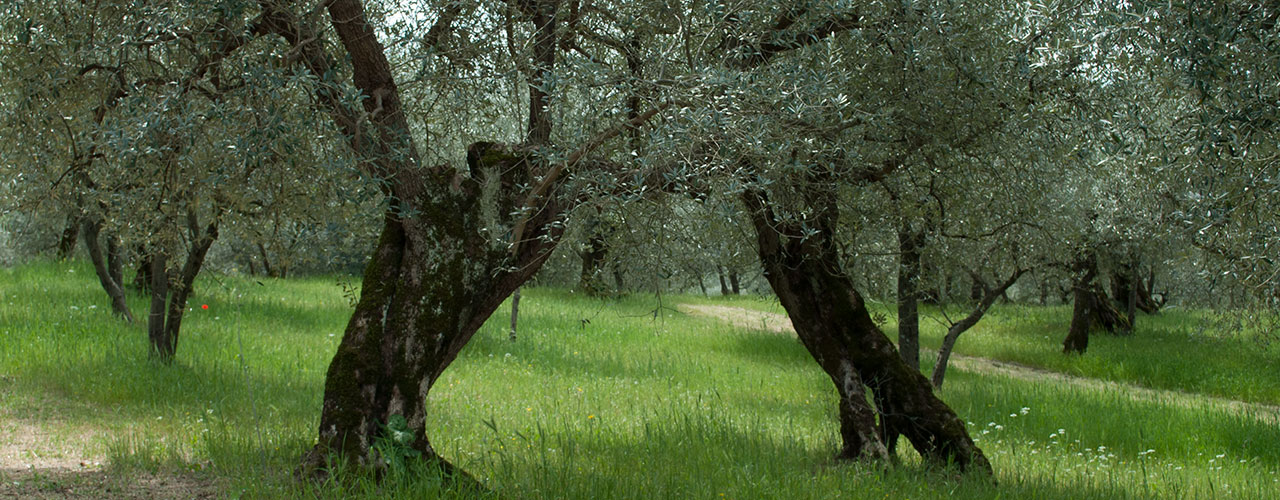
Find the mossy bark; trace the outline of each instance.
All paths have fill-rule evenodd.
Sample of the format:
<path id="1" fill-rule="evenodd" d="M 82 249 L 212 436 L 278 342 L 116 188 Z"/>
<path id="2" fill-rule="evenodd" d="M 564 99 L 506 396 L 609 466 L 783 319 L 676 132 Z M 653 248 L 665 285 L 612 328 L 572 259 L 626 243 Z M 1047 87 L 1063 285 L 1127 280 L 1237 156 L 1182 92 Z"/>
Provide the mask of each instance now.
<path id="1" fill-rule="evenodd" d="M 928 380 L 900 358 L 891 340 L 874 324 L 864 301 L 838 265 L 842 260 L 832 236 L 837 214 L 829 188 L 818 187 L 805 203 L 806 220 L 787 220 L 777 217 L 764 192 L 750 189 L 741 194 L 756 229 L 759 256 L 766 276 L 793 323 L 802 342 L 835 384 L 840 398 L 840 416 L 843 445 L 839 458 L 886 459 L 898 434 L 904 435 L 924 458 L 939 463 L 951 463 L 963 469 L 992 471 L 989 461 L 968 435 L 963 421 L 935 395 Z M 871 388 L 876 408 L 867 403 L 863 387 Z M 874 414 L 878 411 L 881 424 L 877 433 Z"/>
<path id="2" fill-rule="evenodd" d="M 485 227 L 480 192 L 481 180 L 486 173 L 528 171 L 532 152 L 511 150 L 491 143 L 477 143 L 469 151 L 473 177 L 451 180 L 457 189 L 404 199 L 385 216 L 382 236 L 365 270 L 360 298 L 327 373 L 318 444 L 304 457 L 301 473 L 312 476 L 323 473 L 337 456 L 359 465 L 381 467 L 372 447 L 393 415 L 403 416 L 414 435 L 412 447 L 456 479 L 474 482 L 434 451 L 425 430 L 430 388 L 492 313 L 541 267 L 560 238 L 564 225 L 559 222 L 560 207 L 555 200 L 547 201 L 539 212 L 528 216 L 526 240 L 513 255 L 507 245 L 497 245 L 479 228 Z M 432 169 L 436 182 L 454 174 L 451 168 Z M 499 191 L 497 198 L 513 206 L 516 193 Z"/>

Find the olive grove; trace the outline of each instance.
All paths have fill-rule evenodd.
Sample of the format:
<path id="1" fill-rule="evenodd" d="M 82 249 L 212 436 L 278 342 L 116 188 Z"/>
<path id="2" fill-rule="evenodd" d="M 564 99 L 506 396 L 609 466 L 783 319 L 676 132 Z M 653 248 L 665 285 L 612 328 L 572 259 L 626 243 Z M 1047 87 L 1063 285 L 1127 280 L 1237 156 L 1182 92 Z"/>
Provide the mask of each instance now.
<path id="1" fill-rule="evenodd" d="M 840 459 L 887 460 L 902 435 L 927 460 L 990 473 L 991 463 L 969 436 L 964 421 L 936 393 L 957 340 L 1020 281 L 1035 275 L 1045 298 L 1049 283 L 1067 282 L 1076 307 L 1063 350 L 1083 353 L 1094 321 L 1131 329 L 1138 309 L 1152 313 L 1162 304 L 1151 284 L 1156 263 L 1191 253 L 1212 256 L 1259 296 L 1275 301 L 1276 192 L 1277 8 L 1273 5 L 1168 5 L 1157 2 L 905 2 L 585 0 L 161 0 L 135 3 L 19 0 L 0 8 L 0 117 L 6 209 L 39 214 L 64 249 L 80 236 L 116 312 L 130 319 L 122 267 L 129 262 L 150 298 L 148 330 L 156 355 L 172 360 L 193 284 L 219 235 L 235 233 L 234 258 L 255 272 L 283 276 L 306 234 L 378 211 L 359 297 L 327 373 L 316 441 L 298 469 L 306 477 L 323 476 L 335 462 L 382 466 L 375 447 L 390 422 L 404 422 L 412 451 L 459 479 L 467 476 L 435 452 L 425 429 L 431 388 L 489 317 L 564 245 L 580 255 L 579 287 L 594 294 L 632 281 L 613 259 L 634 259 L 638 239 L 683 239 L 681 252 L 642 272 L 648 276 L 686 276 L 706 293 L 705 276 L 720 275 L 719 290 L 738 293 L 742 279 L 762 275 L 791 318 L 801 341 L 837 389 Z M 957 283 L 970 283 L 965 315 L 948 322 L 932 381 L 920 373 L 917 301 L 947 301 Z M 896 345 L 870 315 L 865 292 L 884 256 L 891 256 L 899 323 Z"/>

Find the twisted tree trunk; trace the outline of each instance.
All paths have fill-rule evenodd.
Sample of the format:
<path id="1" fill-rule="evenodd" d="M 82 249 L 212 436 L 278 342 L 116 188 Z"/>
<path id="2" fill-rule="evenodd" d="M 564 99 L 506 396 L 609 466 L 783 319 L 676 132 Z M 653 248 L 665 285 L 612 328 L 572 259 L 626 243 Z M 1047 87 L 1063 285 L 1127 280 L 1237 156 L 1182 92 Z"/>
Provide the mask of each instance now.
<path id="1" fill-rule="evenodd" d="M 409 219 L 388 212 L 380 240 L 365 270 L 361 296 L 327 374 L 318 443 L 303 460 L 303 474 L 323 474 L 330 460 L 339 455 L 363 465 L 380 466 L 371 450 L 385 426 L 394 416 L 403 417 L 413 435 L 411 447 L 454 478 L 467 478 L 434 451 L 425 432 L 427 397 L 434 383 L 498 306 L 541 267 L 558 241 L 564 225 L 551 223 L 559 216 L 560 207 L 552 200 L 525 225 L 532 232 L 512 256 L 505 245 L 497 246 L 474 228 L 483 226 L 478 194 L 480 184 L 472 179 L 459 180 L 463 190 L 404 200 L 423 216 Z M 473 172 L 522 170 L 529 157 L 499 152 L 490 144 L 472 147 Z M 452 169 L 440 168 L 435 172 L 452 176 Z"/>
<path id="2" fill-rule="evenodd" d="M 1064 340 L 1064 353 L 1072 353 L 1083 354 L 1087 349 L 1090 331 L 1094 320 L 1095 298 L 1096 294 L 1093 289 L 1095 279 L 1097 275 L 1097 263 L 1096 256 L 1090 251 L 1077 263 L 1076 268 L 1079 275 L 1072 288 L 1072 292 L 1074 304 L 1072 317 L 1067 336 Z"/>
<path id="3" fill-rule="evenodd" d="M 750 189 L 741 194 L 756 231 L 759 255 L 767 278 L 788 313 L 803 344 L 835 384 L 839 397 L 842 446 L 839 458 L 886 459 L 898 434 L 905 435 L 922 457 L 940 463 L 952 463 L 961 468 L 991 472 L 989 461 L 968 435 L 963 421 L 935 395 L 928 380 L 900 358 L 893 344 L 874 323 L 864 301 L 847 276 L 839 269 L 840 253 L 831 237 L 838 212 L 833 205 L 815 199 L 833 200 L 835 195 L 822 188 L 813 188 L 819 192 L 804 207 L 812 210 L 806 221 L 786 220 L 777 217 L 764 192 Z M 864 385 L 872 390 L 880 418 L 879 433 L 874 422 L 877 410 L 865 401 Z"/>

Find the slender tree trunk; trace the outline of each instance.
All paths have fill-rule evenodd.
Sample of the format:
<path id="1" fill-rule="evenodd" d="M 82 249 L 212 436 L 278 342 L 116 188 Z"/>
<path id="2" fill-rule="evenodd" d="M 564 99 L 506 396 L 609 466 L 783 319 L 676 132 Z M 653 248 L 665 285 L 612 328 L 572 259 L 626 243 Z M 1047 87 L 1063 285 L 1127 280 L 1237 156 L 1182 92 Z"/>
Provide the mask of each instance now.
<path id="1" fill-rule="evenodd" d="M 264 271 L 267 277 L 276 278 L 282 277 L 278 273 L 278 269 L 271 265 L 268 253 L 263 243 L 259 242 L 257 245 L 261 258 Z"/>
<path id="2" fill-rule="evenodd" d="M 723 266 L 717 266 L 717 272 L 719 280 L 721 295 L 729 295 L 729 287 L 727 283 Z"/>
<path id="3" fill-rule="evenodd" d="M 941 388 L 944 380 L 950 356 L 953 351 L 959 336 L 977 324 L 998 298 L 1003 295 L 1006 290 L 1012 286 L 1025 271 L 1018 268 L 1007 280 L 995 288 L 987 288 L 978 275 L 974 274 L 973 279 L 983 290 L 983 294 L 977 304 L 968 316 L 950 326 L 939 349 L 936 362 L 932 373 L 931 382 L 935 388 Z"/>
<path id="4" fill-rule="evenodd" d="M 698 285 L 701 293 L 704 297 L 709 296 L 703 276 L 700 273 L 695 275 L 697 280 Z"/>
<path id="5" fill-rule="evenodd" d="M 621 293 L 626 292 L 626 287 L 624 279 L 624 275 L 623 271 L 616 261 L 612 266 L 612 273 L 615 281 L 616 289 Z"/>
<path id="6" fill-rule="evenodd" d="M 1039 283 L 1040 299 L 1040 305 L 1042 306 L 1047 305 L 1048 295 L 1048 285 L 1047 281 L 1042 278 Z"/>
<path id="7" fill-rule="evenodd" d="M 732 295 L 740 295 L 740 278 L 739 273 L 735 270 L 730 270 L 728 274 L 729 282 Z"/>
<path id="8" fill-rule="evenodd" d="M 151 280 L 150 287 L 150 303 L 148 319 L 148 337 L 150 342 L 152 354 L 162 360 L 168 361 L 172 359 L 176 347 L 166 335 L 165 328 L 166 306 L 169 281 L 167 271 L 167 257 L 158 251 L 151 254 L 148 260 L 150 267 L 149 276 Z"/>
<path id="9" fill-rule="evenodd" d="M 519 304 L 521 297 L 521 288 L 516 288 L 512 296 L 512 304 L 510 322 L 510 329 L 509 340 L 513 342 L 517 340 L 517 326 L 519 310 Z"/>
<path id="10" fill-rule="evenodd" d="M 84 221 L 79 215 L 72 215 L 67 217 L 67 225 L 61 233 L 57 247 L 57 252 L 56 256 L 57 260 L 61 261 L 69 259 L 74 251 L 78 241 Z"/>
<path id="11" fill-rule="evenodd" d="M 144 295 L 148 295 L 151 293 L 152 277 L 152 262 L 153 258 L 144 246 L 139 245 L 136 251 L 139 258 L 138 267 L 133 282 L 135 290 Z"/>
<path id="12" fill-rule="evenodd" d="M 900 356 L 908 366 L 915 370 L 919 370 L 919 341 L 918 290 L 921 268 L 921 249 L 924 243 L 924 233 L 910 229 L 905 221 L 897 233 L 899 246 L 899 261 L 897 281 L 898 343 Z"/>
<path id="13" fill-rule="evenodd" d="M 84 223 L 84 243 L 89 254 L 100 283 L 110 300 L 113 312 L 130 323 L 136 321 L 128 306 L 125 293 L 119 277 L 118 257 L 114 258 L 109 257 L 116 252 L 108 251 L 105 257 L 101 245 L 101 223 L 96 221 L 89 221 Z M 117 246 L 109 241 L 108 246 L 109 250 Z M 116 273 L 112 273 L 114 264 Z M 106 239 L 111 240 L 111 236 Z"/>
<path id="14" fill-rule="evenodd" d="M 813 210 L 809 220 L 801 222 L 777 218 L 764 192 L 746 189 L 741 195 L 755 226 L 760 259 L 767 278 L 793 322 L 800 339 L 835 384 L 840 398 L 841 435 L 844 444 L 839 456 L 846 458 L 884 459 L 890 454 L 885 443 L 895 441 L 898 433 L 905 435 L 921 455 L 932 461 L 954 464 L 961 468 L 991 471 L 990 463 L 967 434 L 964 422 L 935 395 L 927 378 L 901 360 L 892 342 L 875 325 L 860 294 L 853 289 L 851 281 L 838 267 L 842 259 L 831 237 L 838 212 L 830 202 L 836 196 L 820 186 L 805 186 L 814 188 L 804 207 Z M 865 401 L 864 384 L 871 389 L 881 418 L 880 433 L 874 425 L 875 410 Z"/>
<path id="15" fill-rule="evenodd" d="M 580 274 L 579 289 L 588 295 L 595 296 L 599 295 L 603 292 L 601 284 L 600 272 L 605 264 L 608 250 L 606 244 L 605 236 L 597 226 L 591 230 L 591 235 L 588 239 L 586 248 L 579 253 L 582 262 Z"/>
<path id="16" fill-rule="evenodd" d="M 197 277 L 202 268 L 209 250 L 218 237 L 217 215 L 201 234 L 195 223 L 195 217 L 192 213 L 188 219 L 192 224 L 192 247 L 188 249 L 182 268 L 177 270 L 175 275 L 170 275 L 168 268 L 169 255 L 163 250 L 153 251 L 150 256 L 151 298 L 148 320 L 148 334 L 152 354 L 165 363 L 172 362 L 175 356 L 184 315 Z"/>
<path id="17" fill-rule="evenodd" d="M 119 239 L 116 235 L 109 235 L 106 240 L 106 252 L 107 270 L 113 281 L 123 290 L 123 259 Z"/>
<path id="18" fill-rule="evenodd" d="M 1139 270 L 1136 257 L 1129 264 L 1126 272 L 1135 279 L 1131 280 L 1130 285 L 1124 298 L 1126 301 L 1126 315 L 1128 322 L 1128 328 L 1127 333 L 1132 334 L 1136 327 L 1136 313 L 1138 306 L 1138 301 L 1140 285 Z"/>

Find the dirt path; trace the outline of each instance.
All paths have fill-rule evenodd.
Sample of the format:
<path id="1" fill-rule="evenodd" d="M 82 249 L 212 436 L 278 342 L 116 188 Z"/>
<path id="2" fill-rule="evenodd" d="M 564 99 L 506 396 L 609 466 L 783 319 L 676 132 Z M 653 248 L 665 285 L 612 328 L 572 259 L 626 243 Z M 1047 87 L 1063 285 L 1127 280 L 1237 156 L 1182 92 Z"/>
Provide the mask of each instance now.
<path id="1" fill-rule="evenodd" d="M 104 467 L 105 459 L 98 444 L 107 432 L 69 425 L 65 421 L 54 419 L 37 421 L 15 417 L 11 412 L 0 411 L 0 499 L 202 499 L 219 497 L 218 489 L 211 479 L 185 474 L 155 474 L 144 472 L 119 474 Z"/>
<path id="2" fill-rule="evenodd" d="M 1077 387 L 1123 394 L 1140 401 L 1154 401 L 1188 408 L 1207 407 L 1224 409 L 1238 415 L 1247 416 L 1273 424 L 1280 424 L 1280 406 L 1254 403 L 1207 395 L 1171 390 L 1154 389 L 1133 384 L 1070 375 L 1015 363 L 952 353 L 950 366 L 969 372 L 1000 375 L 1023 380 L 1070 384 Z M 786 315 L 752 310 L 732 306 L 680 304 L 677 309 L 687 314 L 713 317 L 738 327 L 795 335 L 792 323 Z M 933 351 L 922 349 L 922 354 L 932 356 L 937 354 Z"/>

